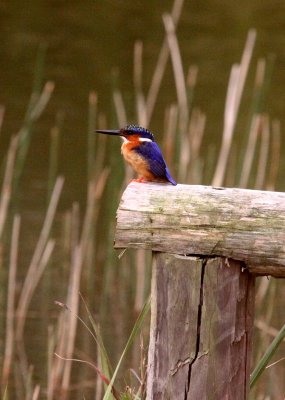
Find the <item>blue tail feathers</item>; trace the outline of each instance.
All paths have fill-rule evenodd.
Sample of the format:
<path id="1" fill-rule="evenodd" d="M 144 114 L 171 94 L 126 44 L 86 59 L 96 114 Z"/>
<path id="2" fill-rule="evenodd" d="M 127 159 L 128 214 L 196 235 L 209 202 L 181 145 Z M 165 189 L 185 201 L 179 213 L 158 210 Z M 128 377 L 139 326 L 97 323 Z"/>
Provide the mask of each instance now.
<path id="1" fill-rule="evenodd" d="M 177 183 L 172 177 L 169 172 L 167 166 L 166 168 L 165 175 L 167 179 L 171 184 L 175 186 L 176 184 L 177 186 Z"/>

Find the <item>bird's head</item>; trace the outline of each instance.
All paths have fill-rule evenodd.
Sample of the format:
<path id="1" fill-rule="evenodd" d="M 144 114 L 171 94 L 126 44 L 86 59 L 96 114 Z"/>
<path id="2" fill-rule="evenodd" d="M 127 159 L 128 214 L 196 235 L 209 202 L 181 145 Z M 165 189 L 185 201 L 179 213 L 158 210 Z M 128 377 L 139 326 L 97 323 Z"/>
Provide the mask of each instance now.
<path id="1" fill-rule="evenodd" d="M 142 142 L 147 141 L 152 142 L 154 141 L 154 137 L 152 133 L 148 130 L 145 128 L 135 125 L 128 125 L 118 130 L 96 130 L 96 132 L 111 135 L 119 136 L 123 138 L 124 140 L 129 142 L 138 141 Z"/>

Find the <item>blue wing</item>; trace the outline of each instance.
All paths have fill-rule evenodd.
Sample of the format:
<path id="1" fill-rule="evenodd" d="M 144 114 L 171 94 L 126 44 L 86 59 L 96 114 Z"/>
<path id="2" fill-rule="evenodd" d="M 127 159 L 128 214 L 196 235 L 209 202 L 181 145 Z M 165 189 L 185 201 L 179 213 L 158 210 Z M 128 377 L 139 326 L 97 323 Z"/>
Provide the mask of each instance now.
<path id="1" fill-rule="evenodd" d="M 170 174 L 160 149 L 156 142 L 142 142 L 139 146 L 132 149 L 143 157 L 147 161 L 150 170 L 156 177 L 167 180 L 174 185 L 176 185 L 176 183 Z"/>

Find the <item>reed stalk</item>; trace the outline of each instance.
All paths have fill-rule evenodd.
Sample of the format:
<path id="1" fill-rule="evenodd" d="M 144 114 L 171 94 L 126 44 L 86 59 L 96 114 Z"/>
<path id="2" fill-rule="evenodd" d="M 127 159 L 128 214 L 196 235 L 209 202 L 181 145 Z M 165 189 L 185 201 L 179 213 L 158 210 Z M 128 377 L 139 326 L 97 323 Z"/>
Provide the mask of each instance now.
<path id="1" fill-rule="evenodd" d="M 32 398 L 32 400 L 37 400 L 39 398 L 40 392 L 40 385 L 36 385 L 33 391 Z"/>
<path id="2" fill-rule="evenodd" d="M 16 276 L 18 261 L 19 240 L 20 228 L 20 224 L 21 220 L 19 215 L 15 215 L 13 222 L 10 255 L 8 286 L 7 306 L 5 334 L 5 347 L 3 363 L 1 385 L 4 388 L 8 384 L 8 380 L 10 375 L 11 367 L 13 356 L 14 348 L 14 333 L 15 305 L 16 283 Z"/>
<path id="3" fill-rule="evenodd" d="M 22 289 L 21 295 L 20 297 L 23 302 L 22 304 L 19 301 L 16 316 L 17 320 L 16 329 L 16 335 L 17 353 L 19 360 L 23 380 L 24 384 L 26 380 L 25 378 L 28 368 L 28 361 L 26 353 L 25 348 L 23 337 L 24 328 L 26 320 L 28 308 L 35 290 L 45 269 L 48 264 L 55 245 L 55 240 L 48 240 L 47 244 L 43 251 L 42 255 L 39 261 L 33 277 L 28 286 Z"/>
<path id="4" fill-rule="evenodd" d="M 78 306 L 78 296 L 80 275 L 82 264 L 80 259 L 79 261 L 80 251 L 79 243 L 80 237 L 80 233 L 79 229 L 80 225 L 79 211 L 79 207 L 78 203 L 74 203 L 72 208 L 70 246 L 70 258 L 71 262 L 67 298 L 66 296 L 66 303 L 75 308 L 75 313 Z M 56 349 L 56 353 L 63 355 L 64 358 L 70 358 L 73 352 L 75 340 L 75 335 L 77 323 L 75 315 L 70 315 L 70 313 L 61 313 L 60 325 L 58 325 L 58 343 Z M 54 360 L 53 371 L 53 378 L 50 383 L 50 400 L 53 399 L 55 388 L 61 389 L 63 398 L 67 397 L 67 392 L 69 384 L 71 371 L 71 362 L 65 363 L 62 357 L 58 357 Z"/>
<path id="5" fill-rule="evenodd" d="M 29 400 L 32 398 L 33 390 L 32 378 L 33 378 L 34 367 L 32 366 L 30 366 L 27 373 L 25 382 L 25 389 L 26 391 L 25 400 Z"/>
<path id="6" fill-rule="evenodd" d="M 102 300 L 100 306 L 100 315 L 102 318 L 107 315 L 108 309 L 108 305 L 110 294 L 110 288 L 114 286 L 114 278 L 115 280 L 114 273 L 115 275 L 114 266 L 114 258 L 113 243 L 113 239 L 112 235 L 108 235 L 107 239 L 106 248 L 106 252 L 104 266 L 103 274 L 102 291 Z M 113 233 L 115 229 L 115 225 L 114 221 L 110 221 L 109 223 L 108 230 Z"/>
<path id="7" fill-rule="evenodd" d="M 281 132 L 280 121 L 278 120 L 274 120 L 272 121 L 271 130 L 272 134 L 271 135 L 271 148 L 270 161 L 271 159 L 268 176 L 268 180 L 266 184 L 266 189 L 269 190 L 275 190 L 275 187 L 277 179 L 280 164 L 281 148 Z"/>
<path id="8" fill-rule="evenodd" d="M 169 55 L 169 49 L 166 37 L 161 47 L 156 65 L 154 72 L 152 76 L 151 84 L 146 98 L 146 127 L 148 127 L 153 113 L 159 91 L 166 67 Z M 171 13 L 172 18 L 175 26 L 177 25 L 181 15 L 182 9 L 185 0 L 174 0 Z"/>
<path id="9" fill-rule="evenodd" d="M 259 305 L 258 310 L 256 317 L 258 320 L 263 322 L 263 326 L 270 327 L 272 319 L 275 310 L 274 299 L 276 299 L 276 282 L 274 279 L 270 279 L 270 284 L 264 288 L 263 292 L 263 296 L 262 303 Z M 270 337 L 266 329 L 260 329 L 255 341 L 256 349 L 255 360 L 258 360 L 269 345 L 270 343 Z"/>
<path id="10" fill-rule="evenodd" d="M 265 107 L 271 83 L 273 72 L 275 61 L 275 55 L 273 54 L 269 54 L 264 61 L 264 66 L 265 66 L 261 89 L 260 92 L 259 100 L 258 104 L 259 108 L 259 112 L 264 113 L 265 111 Z"/>
<path id="11" fill-rule="evenodd" d="M 271 326 L 270 326 L 265 322 L 261 320 L 255 320 L 254 325 L 261 331 L 274 338 L 276 337 L 279 331 L 275 328 Z"/>
<path id="12" fill-rule="evenodd" d="M 54 388 L 53 389 L 54 381 L 54 373 L 53 360 L 54 356 L 55 344 L 56 339 L 55 330 L 53 325 L 49 325 L 48 328 L 48 344 L 47 365 L 47 400 L 52 400 Z"/>
<path id="13" fill-rule="evenodd" d="M 178 108 L 176 104 L 172 104 L 166 109 L 165 116 L 164 129 L 163 152 L 167 164 L 171 169 L 174 169 L 174 162 L 176 146 L 175 147 L 177 125 L 178 113 Z"/>
<path id="14" fill-rule="evenodd" d="M 264 94 L 263 96 L 265 78 L 267 66 L 266 65 L 266 61 L 264 58 L 260 58 L 257 62 L 255 79 L 250 110 L 250 120 L 252 116 L 252 115 L 263 112 L 263 104 Z"/>
<path id="15" fill-rule="evenodd" d="M 126 109 L 121 91 L 120 90 L 116 88 L 113 93 L 113 99 L 115 107 L 116 117 L 117 115 L 118 126 L 122 127 L 126 125 L 128 120 L 127 118 L 127 114 Z M 129 165 L 128 166 L 125 162 L 123 165 L 124 169 L 124 186 L 134 177 L 133 172 Z"/>
<path id="16" fill-rule="evenodd" d="M 49 237 L 51 230 L 64 181 L 62 177 L 58 177 L 56 182 L 54 188 L 40 235 L 33 255 L 26 276 L 18 303 L 17 314 L 16 337 L 18 341 L 21 341 L 23 334 L 27 310 L 37 283 L 41 276 L 45 267 L 49 257 L 54 246 L 54 241 L 49 241 Z"/>
<path id="17" fill-rule="evenodd" d="M 9 206 L 12 193 L 12 184 L 14 175 L 14 171 L 18 146 L 18 142 L 19 136 L 15 136 L 11 139 L 8 153 L 5 171 L 2 186 L 0 201 L 0 238 L 2 238 L 6 220 L 7 219 Z"/>
<path id="18" fill-rule="evenodd" d="M 248 149 L 249 142 L 252 135 L 252 127 L 254 119 L 256 115 L 262 115 L 264 111 L 263 108 L 264 98 L 265 78 L 267 69 L 266 62 L 265 58 L 259 58 L 257 64 L 254 85 L 252 95 L 251 103 L 249 109 L 248 121 L 246 131 L 245 140 L 242 144 L 242 148 L 248 148 L 246 149 L 253 153 L 256 149 Z M 245 155 L 244 158 L 239 167 L 238 170 L 243 171 L 247 162 Z M 239 180 L 239 187 L 244 187 L 243 179 L 244 180 L 243 172 L 241 172 Z M 252 144 L 256 145 L 256 141 Z"/>
<path id="19" fill-rule="evenodd" d="M 188 70 L 186 81 L 187 96 L 188 102 L 188 106 L 189 114 L 191 110 L 193 105 L 194 99 L 195 89 L 197 84 L 198 72 L 198 66 L 194 65 L 190 65 L 189 69 Z"/>
<path id="20" fill-rule="evenodd" d="M 2 105 L 0 105 L 0 134 L 1 132 L 4 119 L 5 111 L 5 107 Z"/>
<path id="21" fill-rule="evenodd" d="M 142 78 L 143 74 L 143 65 L 142 61 L 143 49 L 143 43 L 140 41 L 136 41 L 134 48 L 134 87 L 136 102 L 136 110 L 138 123 L 142 126 L 146 126 L 147 119 L 146 112 L 146 107 L 145 98 L 143 92 Z"/>
<path id="22" fill-rule="evenodd" d="M 264 189 L 265 185 L 266 172 L 269 152 L 270 136 L 270 125 L 269 116 L 265 114 L 262 118 L 261 131 L 261 138 L 259 155 L 257 167 L 257 173 L 254 187 L 256 190 L 260 190 Z"/>
<path id="23" fill-rule="evenodd" d="M 93 224 L 94 211 L 95 199 L 96 189 L 95 184 L 92 180 L 88 185 L 88 189 L 87 206 L 81 234 L 79 245 L 81 249 L 82 254 L 83 258 L 86 254 L 90 232 L 91 228 Z M 99 190 L 99 197 L 102 192 L 102 190 Z"/>
<path id="24" fill-rule="evenodd" d="M 201 153 L 201 146 L 205 130 L 206 120 L 206 115 L 197 108 L 193 108 L 190 119 L 188 131 L 191 155 L 190 160 L 187 166 L 186 180 L 188 183 L 195 184 L 202 182 L 203 178 L 202 175 L 200 155 Z"/>
<path id="25" fill-rule="evenodd" d="M 122 127 L 126 125 L 127 123 L 127 118 L 126 109 L 124 103 L 123 97 L 121 92 L 119 89 L 115 89 L 113 94 L 113 98 L 116 112 L 118 123 L 119 126 Z"/>
<path id="26" fill-rule="evenodd" d="M 95 400 L 100 400 L 102 399 L 103 391 L 103 383 L 101 378 L 100 380 L 100 376 L 97 374 L 96 382 L 95 397 L 94 395 Z M 101 358 L 100 351 L 100 347 L 98 343 L 97 345 L 97 364 L 99 369 L 102 370 Z"/>
<path id="27" fill-rule="evenodd" d="M 179 45 L 175 31 L 175 25 L 171 15 L 167 14 L 163 14 L 163 20 L 166 32 L 166 36 L 171 58 L 176 88 L 176 92 L 178 101 L 179 111 L 179 119 L 180 125 L 179 127 L 182 133 L 184 133 L 186 129 L 188 118 L 188 99 L 185 78 Z"/>
<path id="28" fill-rule="evenodd" d="M 90 231 L 93 223 L 94 211 L 94 206 L 96 198 L 100 198 L 106 180 L 107 172 L 101 177 L 101 185 L 95 186 L 94 182 L 90 181 L 88 188 L 88 192 L 87 207 L 84 219 L 81 233 L 78 244 L 76 245 L 74 254 L 72 260 L 73 260 L 72 264 L 69 287 L 69 291 L 67 299 L 67 303 L 74 314 L 78 314 L 79 299 L 78 296 L 80 285 L 80 280 L 82 268 L 88 247 L 90 235 Z M 67 345 L 64 354 L 64 358 L 71 359 L 73 354 L 76 334 L 77 320 L 75 316 L 70 314 L 68 325 L 69 327 L 67 334 L 66 341 Z M 63 398 L 66 398 L 70 381 L 71 367 L 71 362 L 67 361 L 64 366 L 61 389 Z"/>
<path id="29" fill-rule="evenodd" d="M 261 124 L 261 119 L 262 119 L 261 115 L 255 115 L 252 120 L 252 124 L 245 153 L 243 167 L 242 165 L 241 177 L 239 186 L 245 188 L 248 186 L 249 180 L 250 175 L 252 167 L 254 155 L 256 146 L 257 136 L 260 130 Z"/>
<path id="30" fill-rule="evenodd" d="M 60 388 L 60 382 L 64 365 L 64 363 L 62 359 L 54 357 L 54 353 L 57 352 L 63 355 L 66 347 L 66 332 L 68 328 L 68 316 L 63 312 L 61 312 L 58 319 L 57 327 L 56 331 L 52 332 L 49 342 L 48 367 L 47 388 L 47 400 L 54 400 L 55 391 Z"/>
<path id="31" fill-rule="evenodd" d="M 257 288 L 255 299 L 255 305 L 260 309 L 262 309 L 262 303 L 264 300 L 269 288 L 271 280 L 266 277 L 261 277 L 259 281 L 258 290 Z"/>
<path id="32" fill-rule="evenodd" d="M 55 184 L 56 178 L 58 176 L 59 156 L 59 152 L 60 138 L 62 129 L 63 119 L 63 114 L 57 113 L 55 124 L 52 128 L 50 132 L 50 141 L 49 164 L 48 178 L 47 191 L 47 197 L 48 203 L 50 202 L 51 194 Z"/>
<path id="33" fill-rule="evenodd" d="M 222 138 L 222 142 L 212 182 L 212 186 L 221 186 L 224 180 L 227 163 L 233 138 L 233 135 L 241 100 L 243 90 L 255 42 L 256 34 L 255 30 L 250 30 L 248 34 L 240 65 L 237 64 L 233 66 L 231 71 L 227 93 L 224 115 L 224 125 Z"/>
<path id="34" fill-rule="evenodd" d="M 68 329 L 66 333 L 66 341 L 65 358 L 69 360 L 64 363 L 62 376 L 61 391 L 61 397 L 63 400 L 68 398 L 68 391 L 70 383 L 70 377 L 72 364 L 70 360 L 74 351 L 77 323 L 77 318 L 73 315 L 69 313 L 68 325 Z M 82 252 L 82 248 L 78 245 L 75 249 L 69 284 L 68 297 L 67 296 L 68 301 L 67 303 L 74 312 L 78 313 L 79 298 L 78 294 L 79 292 L 81 271 L 83 263 L 82 260 L 83 256 Z"/>
<path id="35" fill-rule="evenodd" d="M 181 140 L 184 146 L 180 146 L 180 153 L 179 158 L 180 160 L 178 177 L 180 181 L 185 181 L 187 173 L 187 168 L 190 158 L 190 146 L 188 137 L 186 133 L 189 117 L 188 99 L 186 85 L 185 77 L 183 69 L 182 61 L 177 38 L 175 32 L 175 25 L 172 18 L 169 14 L 163 14 L 163 21 L 167 35 L 167 39 L 172 63 L 178 102 L 178 122 L 179 132 L 181 136 Z"/>
<path id="36" fill-rule="evenodd" d="M 38 97 L 36 93 L 32 93 L 31 99 L 25 119 L 23 127 L 20 130 L 18 134 L 19 138 L 19 148 L 16 161 L 14 178 L 13 185 L 13 191 L 17 193 L 19 183 L 27 156 L 30 145 L 33 125 L 36 120 L 40 117 L 48 103 L 53 92 L 54 88 L 54 82 L 47 82 L 44 86 L 41 93 Z"/>

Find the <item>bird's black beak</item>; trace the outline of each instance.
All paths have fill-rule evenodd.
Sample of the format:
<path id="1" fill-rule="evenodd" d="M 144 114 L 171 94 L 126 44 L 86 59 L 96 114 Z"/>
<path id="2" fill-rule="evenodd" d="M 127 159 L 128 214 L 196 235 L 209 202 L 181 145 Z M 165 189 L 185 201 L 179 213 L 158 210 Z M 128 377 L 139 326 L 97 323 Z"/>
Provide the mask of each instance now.
<path id="1" fill-rule="evenodd" d="M 110 135 L 121 136 L 121 131 L 119 130 L 96 130 L 97 133 L 100 133 Z"/>

